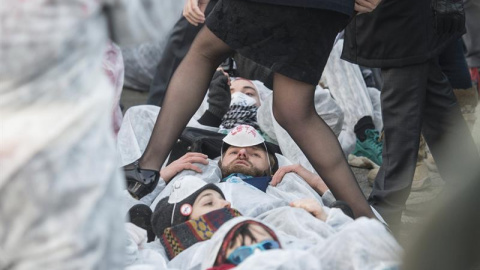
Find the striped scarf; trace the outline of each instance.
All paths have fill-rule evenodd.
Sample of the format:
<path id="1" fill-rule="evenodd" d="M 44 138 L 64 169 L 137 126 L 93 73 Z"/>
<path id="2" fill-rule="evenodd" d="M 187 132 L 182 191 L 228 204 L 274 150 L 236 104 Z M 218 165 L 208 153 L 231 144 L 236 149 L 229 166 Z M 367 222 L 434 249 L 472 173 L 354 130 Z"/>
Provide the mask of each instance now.
<path id="1" fill-rule="evenodd" d="M 189 220 L 183 223 L 165 229 L 163 234 L 160 240 L 165 249 L 169 259 L 172 259 L 184 250 L 198 242 L 204 241 L 210 239 L 217 229 L 227 221 L 233 218 L 241 215 L 236 209 L 230 208 L 223 208 L 208 213 L 196 219 Z"/>

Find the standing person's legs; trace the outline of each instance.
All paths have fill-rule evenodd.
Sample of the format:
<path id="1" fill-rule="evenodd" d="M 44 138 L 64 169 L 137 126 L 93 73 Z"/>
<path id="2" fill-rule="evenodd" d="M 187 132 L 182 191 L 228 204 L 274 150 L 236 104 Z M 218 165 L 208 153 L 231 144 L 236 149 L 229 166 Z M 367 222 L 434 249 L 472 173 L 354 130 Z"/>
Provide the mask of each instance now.
<path id="1" fill-rule="evenodd" d="M 446 76 L 453 90 L 461 110 L 462 114 L 470 128 L 474 126 L 476 118 L 475 111 L 478 101 L 478 96 L 477 89 L 473 87 L 470 74 L 464 54 L 462 46 L 462 40 L 458 39 L 445 49 L 439 57 L 439 63 L 441 70 Z"/>
<path id="2" fill-rule="evenodd" d="M 158 64 L 148 95 L 147 104 L 161 106 L 163 102 L 167 88 L 169 84 L 170 80 L 178 66 L 189 50 L 193 41 L 200 30 L 202 26 L 194 26 L 187 21 L 183 15 L 182 17 L 178 20 L 169 36 L 165 49 Z M 217 2 L 217 0 L 211 0 L 206 9 L 205 14 L 207 17 Z"/>
<path id="3" fill-rule="evenodd" d="M 463 179 L 468 179 L 470 173 L 476 172 L 480 163 L 480 158 L 473 139 L 465 122 L 451 86 L 447 78 L 436 61 L 432 60 L 429 64 L 428 80 L 426 98 L 423 129 L 422 129 L 424 137 L 437 164 L 442 177 L 446 180 L 450 180 L 453 187 L 460 187 Z"/>
<path id="4" fill-rule="evenodd" d="M 366 201 L 346 160 L 340 145 L 336 137 L 332 131 L 316 112 L 314 105 L 314 86 L 303 82 L 297 81 L 275 72 L 274 79 L 273 112 L 276 120 L 290 135 L 304 153 L 315 169 L 330 188 L 337 199 L 347 202 L 354 212 L 355 216 L 364 216 L 373 217 L 373 213 Z"/>
<path id="5" fill-rule="evenodd" d="M 428 64 L 424 63 L 405 67 L 382 69 L 384 83 L 381 94 L 382 114 L 384 125 L 383 163 L 375 180 L 372 192 L 369 197 L 370 204 L 376 209 L 395 231 L 400 222 L 401 215 L 406 201 L 409 195 L 417 159 L 422 122 L 427 78 Z"/>
<path id="6" fill-rule="evenodd" d="M 152 134 L 146 149 L 139 161 L 140 168 L 144 169 L 159 170 L 164 162 L 175 142 L 193 115 L 200 105 L 205 95 L 211 79 L 216 69 L 220 64 L 232 51 L 230 47 L 212 33 L 207 27 L 203 27 L 194 41 L 190 50 L 175 72 L 168 87 L 164 103 L 157 118 Z"/>
<path id="7" fill-rule="evenodd" d="M 458 39 L 445 48 L 443 52 L 439 55 L 438 60 L 441 70 L 446 76 L 449 82 L 453 89 L 467 89 L 472 87 L 471 80 L 467 64 L 464 54 L 462 46 L 462 40 Z"/>

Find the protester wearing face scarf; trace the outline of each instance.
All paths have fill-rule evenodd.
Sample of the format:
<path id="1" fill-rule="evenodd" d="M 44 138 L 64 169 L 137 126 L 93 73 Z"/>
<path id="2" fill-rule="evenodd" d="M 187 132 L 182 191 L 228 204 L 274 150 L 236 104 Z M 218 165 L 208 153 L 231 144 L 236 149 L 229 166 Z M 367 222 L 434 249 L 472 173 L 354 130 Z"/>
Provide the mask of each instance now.
<path id="1" fill-rule="evenodd" d="M 257 117 L 257 109 L 261 105 L 258 91 L 253 83 L 249 80 L 242 78 L 235 78 L 232 83 L 228 74 L 220 69 L 215 72 L 210 84 L 207 101 L 209 106 L 205 113 L 197 122 L 209 126 L 220 127 L 220 132 L 226 133 L 232 128 L 242 124 L 250 125 L 258 130 Z"/>
<path id="2" fill-rule="evenodd" d="M 230 203 L 226 201 L 223 192 L 214 184 L 208 184 L 199 178 L 191 176 L 187 176 L 173 183 L 173 190 L 170 196 L 162 199 L 157 205 L 151 219 L 153 231 L 163 245 L 170 260 L 189 247 L 199 242 L 209 239 L 222 224 L 234 217 L 242 215 L 237 210 L 230 208 Z"/>

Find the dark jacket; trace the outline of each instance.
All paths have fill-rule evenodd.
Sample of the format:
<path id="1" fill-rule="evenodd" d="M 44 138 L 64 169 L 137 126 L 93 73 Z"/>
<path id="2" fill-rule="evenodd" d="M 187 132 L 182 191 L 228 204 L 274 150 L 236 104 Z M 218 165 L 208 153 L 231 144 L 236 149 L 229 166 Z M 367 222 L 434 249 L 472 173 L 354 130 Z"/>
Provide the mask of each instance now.
<path id="1" fill-rule="evenodd" d="M 269 4 L 291 6 L 298 7 L 313 8 L 329 10 L 341 13 L 350 16 L 353 14 L 354 8 L 354 0 L 249 0 L 247 1 Z"/>
<path id="2" fill-rule="evenodd" d="M 365 14 L 357 15 L 345 29 L 345 38 L 342 59 L 368 67 L 399 67 L 422 63 L 439 54 L 443 48 L 460 35 L 460 33 L 454 35 L 450 34 L 439 35 L 434 32 L 433 13 L 431 7 L 430 0 L 383 0 L 373 12 Z"/>

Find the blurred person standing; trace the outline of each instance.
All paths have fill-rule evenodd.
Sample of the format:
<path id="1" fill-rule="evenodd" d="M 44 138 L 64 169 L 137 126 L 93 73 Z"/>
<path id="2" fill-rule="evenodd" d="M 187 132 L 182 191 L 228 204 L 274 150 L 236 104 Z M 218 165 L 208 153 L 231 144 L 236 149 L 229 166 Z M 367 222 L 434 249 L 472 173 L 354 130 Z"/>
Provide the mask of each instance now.
<path id="1" fill-rule="evenodd" d="M 1 129 L 0 154 L 0 269 L 123 269 L 124 238 L 123 219 L 120 210 L 123 176 L 116 164 L 116 156 L 111 118 L 114 93 L 113 86 L 102 68 L 103 54 L 107 47 L 107 28 L 102 1 L 93 0 L 3 1 L 0 7 L 0 117 Z"/>
<path id="2" fill-rule="evenodd" d="M 472 79 L 476 84 L 477 89 L 480 93 L 480 0 L 464 0 L 466 19 L 466 34 L 462 36 L 466 49 L 466 59 L 471 73 Z"/>
<path id="3" fill-rule="evenodd" d="M 462 2 L 453 0 L 407 0 L 401 1 L 383 0 L 374 12 L 357 16 L 349 25 L 346 30 L 343 55 L 344 59 L 364 66 L 381 68 L 384 82 L 381 94 L 382 115 L 384 124 L 384 141 L 382 157 L 383 163 L 376 178 L 369 202 L 386 220 L 394 231 L 398 230 L 405 203 L 409 195 L 418 155 L 420 135 L 422 133 L 438 165 L 440 171 L 445 179 L 450 179 L 459 172 L 467 173 L 480 163 L 479 155 L 461 113 L 451 86 L 439 66 L 438 55 L 449 44 L 460 37 L 465 31 L 464 25 L 465 21 Z M 461 187 L 460 178 L 454 183 Z"/>

